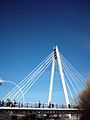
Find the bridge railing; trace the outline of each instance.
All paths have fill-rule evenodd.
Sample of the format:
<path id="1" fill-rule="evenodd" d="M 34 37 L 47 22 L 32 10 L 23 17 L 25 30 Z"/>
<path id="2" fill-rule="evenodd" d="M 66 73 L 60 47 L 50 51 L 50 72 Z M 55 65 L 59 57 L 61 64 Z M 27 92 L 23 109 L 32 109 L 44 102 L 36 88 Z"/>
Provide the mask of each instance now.
<path id="1" fill-rule="evenodd" d="M 22 108 L 20 107 L 31 108 L 67 108 L 67 106 L 62 104 L 63 105 L 55 104 L 50 104 L 49 107 L 47 103 L 39 103 L 41 102 L 37 103 L 32 103 L 28 102 L 23 104 L 23 103 L 18 102 L 14 101 L 14 102 L 9 101 L 7 102 L 0 103 L 0 107 L 17 107 Z M 78 106 L 72 105 L 69 104 L 68 108 L 80 108 Z"/>
<path id="2" fill-rule="evenodd" d="M 62 104 L 63 105 L 55 104 L 51 104 L 49 107 L 48 104 L 44 103 L 39 103 L 41 104 L 37 103 L 27 103 L 29 102 L 23 104 L 21 103 L 17 103 L 17 107 L 21 107 L 30 108 L 67 108 L 67 106 Z M 79 106 L 73 105 L 69 105 L 68 108 L 79 108 Z"/>

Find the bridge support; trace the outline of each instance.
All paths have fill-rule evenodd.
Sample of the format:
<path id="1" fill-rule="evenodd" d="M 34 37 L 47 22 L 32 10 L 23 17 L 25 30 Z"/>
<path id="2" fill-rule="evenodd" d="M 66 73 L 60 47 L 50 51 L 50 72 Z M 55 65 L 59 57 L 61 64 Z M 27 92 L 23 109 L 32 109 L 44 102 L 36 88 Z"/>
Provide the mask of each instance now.
<path id="1" fill-rule="evenodd" d="M 64 76 L 62 68 L 61 61 L 58 48 L 56 45 L 56 47 L 57 59 L 59 67 L 59 70 L 62 82 L 64 92 L 66 104 L 68 109 L 69 101 L 68 95 L 65 82 L 64 77 Z"/>
<path id="2" fill-rule="evenodd" d="M 53 83 L 54 74 L 55 64 L 55 59 L 54 54 L 53 52 L 53 56 L 52 67 L 51 75 L 50 86 L 49 95 L 48 102 L 48 106 L 50 106 L 51 102 L 52 93 Z"/>
<path id="3" fill-rule="evenodd" d="M 54 72 L 55 66 L 55 60 L 56 58 L 58 62 L 59 70 L 60 74 L 63 87 L 65 99 L 67 107 L 68 109 L 69 101 L 68 95 L 65 82 L 64 78 L 64 74 L 63 73 L 61 61 L 58 48 L 57 45 L 55 50 L 54 48 L 53 57 L 52 68 L 51 75 L 50 88 L 49 93 L 48 106 L 51 104 L 52 91 L 53 85 Z"/>

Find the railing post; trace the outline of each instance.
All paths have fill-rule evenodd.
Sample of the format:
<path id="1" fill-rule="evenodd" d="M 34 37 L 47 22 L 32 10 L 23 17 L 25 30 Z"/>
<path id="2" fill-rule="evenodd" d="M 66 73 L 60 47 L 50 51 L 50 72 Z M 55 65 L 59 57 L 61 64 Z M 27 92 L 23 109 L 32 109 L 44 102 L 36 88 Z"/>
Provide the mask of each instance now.
<path id="1" fill-rule="evenodd" d="M 27 109 L 28 107 L 28 101 L 27 103 Z"/>

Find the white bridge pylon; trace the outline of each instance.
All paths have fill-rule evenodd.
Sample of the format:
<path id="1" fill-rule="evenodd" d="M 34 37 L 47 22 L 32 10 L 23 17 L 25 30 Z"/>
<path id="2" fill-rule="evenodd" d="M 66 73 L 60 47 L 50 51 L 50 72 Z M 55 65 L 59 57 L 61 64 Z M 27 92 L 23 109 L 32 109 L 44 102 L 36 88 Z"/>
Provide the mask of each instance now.
<path id="1" fill-rule="evenodd" d="M 67 91 L 65 82 L 64 78 L 64 74 L 63 73 L 61 61 L 59 51 L 57 45 L 56 48 L 54 48 L 52 60 L 53 60 L 52 65 L 51 75 L 50 86 L 49 94 L 48 103 L 48 107 L 51 103 L 52 94 L 53 82 L 54 74 L 55 64 L 55 60 L 59 61 L 58 62 L 58 65 L 61 78 L 64 92 L 66 104 L 68 108 L 69 102 L 69 100 Z"/>
<path id="2" fill-rule="evenodd" d="M 20 92 L 17 87 L 13 88 L 9 93 L 10 96 L 9 96 L 11 100 L 15 100 L 14 99 L 19 102 L 21 102 L 21 101 L 24 95 L 24 97 L 25 99 L 28 92 L 31 88 L 37 81 L 40 77 L 47 69 L 50 65 L 52 63 L 51 77 L 50 84 L 49 94 L 48 103 L 48 107 L 51 103 L 52 94 L 53 84 L 54 74 L 55 66 L 55 62 L 57 59 L 58 66 L 63 88 L 65 99 L 65 101 L 68 108 L 69 103 L 71 103 L 71 98 L 76 105 L 78 101 L 77 101 L 76 97 L 78 97 L 78 94 L 79 92 L 85 85 L 86 80 L 84 78 L 71 64 L 71 63 L 67 61 L 67 60 L 59 51 L 57 45 L 54 50 L 47 56 L 49 57 L 47 57 L 31 72 L 22 80 L 17 84 L 19 86 L 20 90 Z M 7 100 L 8 98 L 8 93 L 3 99 L 3 100 Z M 23 95 L 21 93 L 22 90 Z"/>

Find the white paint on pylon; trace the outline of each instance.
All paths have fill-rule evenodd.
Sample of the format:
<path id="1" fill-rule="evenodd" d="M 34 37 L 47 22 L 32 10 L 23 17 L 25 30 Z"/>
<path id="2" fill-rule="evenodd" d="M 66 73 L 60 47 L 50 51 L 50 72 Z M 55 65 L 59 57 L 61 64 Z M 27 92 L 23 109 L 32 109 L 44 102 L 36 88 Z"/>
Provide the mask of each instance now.
<path id="1" fill-rule="evenodd" d="M 56 52 L 58 64 L 59 66 L 59 70 L 62 82 L 64 92 L 66 104 L 68 109 L 69 101 L 68 95 L 65 82 L 64 77 L 63 71 L 62 68 L 60 56 L 59 51 L 57 45 L 56 48 Z"/>
<path id="2" fill-rule="evenodd" d="M 51 74 L 50 87 L 49 92 L 48 105 L 49 106 L 51 102 L 52 94 L 53 82 L 54 74 L 55 64 L 55 60 L 54 53 L 53 51 L 53 56 L 52 67 Z"/>

